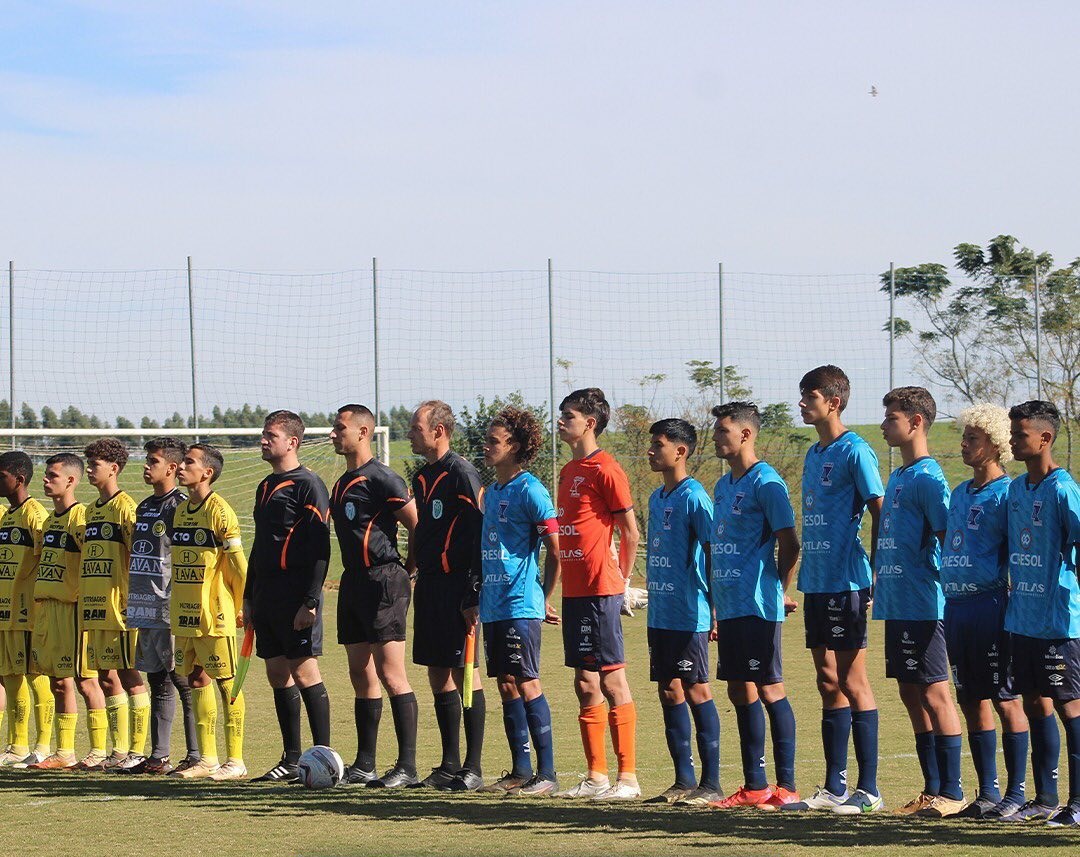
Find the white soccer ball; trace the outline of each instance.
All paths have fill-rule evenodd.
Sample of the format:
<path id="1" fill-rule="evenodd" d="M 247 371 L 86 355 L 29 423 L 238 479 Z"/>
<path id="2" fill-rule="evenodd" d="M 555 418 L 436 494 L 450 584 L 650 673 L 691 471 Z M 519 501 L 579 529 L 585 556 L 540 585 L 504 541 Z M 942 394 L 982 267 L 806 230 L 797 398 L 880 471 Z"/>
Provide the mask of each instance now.
<path id="1" fill-rule="evenodd" d="M 298 762 L 298 771 L 301 782 L 308 788 L 315 789 L 332 788 L 340 782 L 344 775 L 344 766 L 343 761 L 337 752 L 326 746 L 318 745 L 309 749 L 302 754 Z"/>

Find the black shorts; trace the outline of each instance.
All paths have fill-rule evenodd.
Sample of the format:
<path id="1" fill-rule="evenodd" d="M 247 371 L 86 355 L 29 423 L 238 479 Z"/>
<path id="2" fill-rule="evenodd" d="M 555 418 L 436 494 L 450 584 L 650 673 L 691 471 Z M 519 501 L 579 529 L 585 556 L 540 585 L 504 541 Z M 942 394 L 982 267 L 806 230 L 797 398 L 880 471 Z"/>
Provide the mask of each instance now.
<path id="1" fill-rule="evenodd" d="M 447 668 L 460 668 L 464 666 L 464 656 L 466 628 L 461 606 L 466 592 L 467 580 L 463 574 L 426 573 L 417 578 L 413 596 L 414 615 L 413 634 L 413 659 L 416 664 L 427 666 Z M 478 651 L 473 664 L 478 663 Z"/>
<path id="2" fill-rule="evenodd" d="M 769 621 L 757 616 L 745 616 L 717 621 L 718 648 L 717 663 L 717 678 L 726 681 L 751 682 L 761 685 L 775 684 L 783 682 L 781 640 L 783 623 Z"/>
<path id="3" fill-rule="evenodd" d="M 806 649 L 822 647 L 836 651 L 846 651 L 864 649 L 867 645 L 867 609 L 870 599 L 870 589 L 828 593 L 804 593 L 803 609 L 806 634 Z"/>
<path id="4" fill-rule="evenodd" d="M 1013 655 L 1012 659 L 1015 690 L 1019 693 L 1035 694 L 1059 701 L 1065 702 L 1080 698 L 1080 639 L 1066 639 L 1050 640 L 1013 634 Z"/>
<path id="5" fill-rule="evenodd" d="M 1002 589 L 972 596 L 946 600 L 944 611 L 944 627 L 948 657 L 951 667 L 957 698 L 962 703 L 987 699 L 1002 701 L 1015 699 L 1017 695 L 1013 690 L 1011 658 L 1012 642 L 1010 633 L 1004 630 L 1004 620 L 1008 602 L 1007 590 Z"/>
<path id="6" fill-rule="evenodd" d="M 562 599 L 562 620 L 565 666 L 590 671 L 607 671 L 625 667 L 624 641 L 620 614 L 624 595 L 614 595 L 571 597 Z"/>
<path id="7" fill-rule="evenodd" d="M 405 640 L 408 607 L 411 599 L 412 589 L 408 573 L 400 563 L 389 563 L 358 571 L 347 571 L 341 576 L 337 608 L 337 639 L 339 644 L 376 643 Z"/>
<path id="8" fill-rule="evenodd" d="M 886 677 L 895 679 L 900 683 L 926 685 L 949 680 L 949 667 L 942 620 L 885 620 L 885 655 Z"/>
<path id="9" fill-rule="evenodd" d="M 484 646 L 488 677 L 508 675 L 521 679 L 537 679 L 540 672 L 541 627 L 543 623 L 538 619 L 509 619 L 483 623 Z"/>
<path id="10" fill-rule="evenodd" d="M 650 681 L 666 684 L 677 677 L 686 685 L 708 683 L 708 642 L 709 632 L 684 631 L 649 627 L 647 633 L 650 662 Z"/>
<path id="11" fill-rule="evenodd" d="M 254 621 L 256 655 L 263 660 L 279 657 L 295 660 L 310 657 L 319 657 L 322 653 L 323 625 L 322 612 L 323 604 L 321 600 L 316 612 L 316 623 L 309 628 L 299 631 L 294 630 L 293 625 L 299 606 L 291 608 L 256 605 Z"/>

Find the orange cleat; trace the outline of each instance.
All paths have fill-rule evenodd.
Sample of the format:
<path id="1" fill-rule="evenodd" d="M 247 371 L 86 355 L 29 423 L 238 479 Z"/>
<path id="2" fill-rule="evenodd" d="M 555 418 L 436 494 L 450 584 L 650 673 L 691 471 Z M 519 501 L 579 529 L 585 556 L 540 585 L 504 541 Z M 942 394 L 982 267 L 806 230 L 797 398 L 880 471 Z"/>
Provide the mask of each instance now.
<path id="1" fill-rule="evenodd" d="M 797 802 L 801 800 L 799 793 L 795 790 L 790 790 L 786 788 L 775 785 L 772 788 L 772 795 L 764 802 L 758 805 L 758 808 L 767 811 L 775 811 L 779 809 L 784 805 Z"/>
<path id="2" fill-rule="evenodd" d="M 67 756 L 56 753 L 47 757 L 40 762 L 28 766 L 28 770 L 70 770 L 76 767 L 78 761 L 74 755 Z"/>
<path id="3" fill-rule="evenodd" d="M 742 807 L 760 806 L 769 800 L 773 794 L 772 788 L 767 786 L 763 789 L 757 790 L 748 789 L 743 786 L 727 797 L 717 801 L 710 802 L 709 807 L 724 809 Z"/>

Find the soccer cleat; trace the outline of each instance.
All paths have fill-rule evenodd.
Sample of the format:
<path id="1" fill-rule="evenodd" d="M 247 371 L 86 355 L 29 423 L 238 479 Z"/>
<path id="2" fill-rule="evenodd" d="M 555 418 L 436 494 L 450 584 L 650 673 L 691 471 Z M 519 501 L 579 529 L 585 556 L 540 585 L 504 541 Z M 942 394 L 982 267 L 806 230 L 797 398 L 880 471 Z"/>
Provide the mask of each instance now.
<path id="1" fill-rule="evenodd" d="M 1047 820 L 1046 827 L 1076 827 L 1080 826 L 1080 799 L 1074 799 Z"/>
<path id="2" fill-rule="evenodd" d="M 457 774 L 441 767 L 432 768 L 431 773 L 422 780 L 418 780 L 414 777 L 412 782 L 406 787 L 415 788 L 433 788 L 439 790 L 446 790 Z"/>
<path id="3" fill-rule="evenodd" d="M 964 799 L 953 799 L 943 796 L 935 796 L 926 807 L 913 814 L 917 818 L 939 819 L 956 816 L 965 808 Z"/>
<path id="4" fill-rule="evenodd" d="M 345 785 L 364 785 L 370 782 L 376 778 L 376 774 L 374 770 L 365 770 L 354 764 L 347 767 L 341 782 Z"/>
<path id="5" fill-rule="evenodd" d="M 170 766 L 173 770 L 165 773 L 170 773 L 173 771 L 181 772 L 199 763 L 199 758 L 188 756 L 174 767 Z"/>
<path id="6" fill-rule="evenodd" d="M 591 798 L 594 801 L 621 801 L 636 800 L 641 797 L 641 791 L 638 783 L 631 783 L 624 781 L 617 781 L 607 789 Z"/>
<path id="7" fill-rule="evenodd" d="M 26 753 L 16 752 L 15 748 L 10 743 L 0 755 L 0 767 L 10 767 L 25 758 Z"/>
<path id="8" fill-rule="evenodd" d="M 241 780 L 247 778 L 248 774 L 247 768 L 242 761 L 234 760 L 229 759 L 210 775 L 210 779 L 217 781 Z"/>
<path id="9" fill-rule="evenodd" d="M 75 770 L 82 772 L 103 772 L 105 769 L 105 764 L 107 757 L 104 753 L 99 753 L 92 751 L 75 766 Z"/>
<path id="10" fill-rule="evenodd" d="M 484 785 L 483 777 L 478 773 L 466 768 L 458 772 L 446 787 L 441 790 L 453 792 L 461 792 L 476 791 Z"/>
<path id="11" fill-rule="evenodd" d="M 763 789 L 752 790 L 742 786 L 732 795 L 710 803 L 709 807 L 720 809 L 727 809 L 741 807 L 751 807 L 763 805 L 772 795 L 772 789 L 767 786 Z"/>
<path id="12" fill-rule="evenodd" d="M 120 753 L 113 751 L 105 760 L 103 764 L 103 769 L 108 772 L 114 772 L 125 763 L 128 757 L 128 753 Z"/>
<path id="13" fill-rule="evenodd" d="M 759 809 L 767 811 L 776 811 L 787 805 L 801 801 L 798 791 L 774 785 L 772 788 L 772 794 L 768 800 L 758 806 Z"/>
<path id="14" fill-rule="evenodd" d="M 1015 812 L 1007 816 L 1001 818 L 1002 821 L 1018 823 L 1027 821 L 1048 819 L 1058 813 L 1058 807 L 1041 804 L 1034 800 L 1030 800 L 1024 804 Z"/>
<path id="15" fill-rule="evenodd" d="M 713 802 L 721 800 L 724 797 L 723 790 L 699 786 L 684 797 L 677 799 L 674 803 L 678 806 L 683 806 L 698 807 L 702 808 L 707 807 Z"/>
<path id="16" fill-rule="evenodd" d="M 26 769 L 43 761 L 48 756 L 35 750 L 31 752 L 21 760 L 11 765 L 12 769 Z"/>
<path id="17" fill-rule="evenodd" d="M 876 812 L 884 809 L 883 798 L 879 795 L 874 795 L 863 789 L 856 789 L 846 801 L 832 809 L 834 813 L 842 815 L 852 815 Z"/>
<path id="18" fill-rule="evenodd" d="M 146 758 L 140 754 L 129 753 L 122 763 L 110 769 L 113 773 L 127 774 L 133 769 L 145 764 Z"/>
<path id="19" fill-rule="evenodd" d="M 140 755 L 132 754 L 126 764 L 118 769 L 118 773 L 129 776 L 134 775 L 169 773 L 172 769 L 167 756 L 164 760 L 144 757 Z"/>
<path id="20" fill-rule="evenodd" d="M 690 787 L 682 786 L 677 783 L 671 786 L 660 794 L 642 801 L 646 804 L 673 804 L 682 799 L 687 797 L 696 791 L 696 787 Z"/>
<path id="21" fill-rule="evenodd" d="M 420 782 L 415 774 L 399 766 L 396 766 L 386 772 L 380 777 L 369 781 L 366 786 L 368 788 L 385 788 L 389 789 L 414 787 Z"/>
<path id="22" fill-rule="evenodd" d="M 955 814 L 954 818 L 975 819 L 981 819 L 985 817 L 987 812 L 994 808 L 998 803 L 987 798 L 978 797 L 959 812 Z"/>
<path id="23" fill-rule="evenodd" d="M 1002 820 L 1014 814 L 1022 807 L 1022 803 L 1009 798 L 1005 798 L 981 815 L 982 820 Z"/>
<path id="24" fill-rule="evenodd" d="M 298 766 L 294 764 L 288 764 L 283 761 L 278 761 L 280 762 L 264 774 L 251 780 L 254 783 L 295 783 L 300 781 Z"/>
<path id="25" fill-rule="evenodd" d="M 515 794 L 527 783 L 531 781 L 531 778 L 519 776 L 505 770 L 502 775 L 494 782 L 478 789 L 477 792 L 485 794 Z"/>
<path id="26" fill-rule="evenodd" d="M 783 804 L 778 807 L 781 811 L 831 810 L 848 800 L 850 794 L 846 791 L 840 795 L 835 794 L 822 787 L 818 787 L 812 796 L 806 799 Z"/>
<path id="27" fill-rule="evenodd" d="M 610 782 L 606 777 L 602 780 L 595 781 L 587 777 L 580 781 L 577 785 L 561 792 L 557 792 L 555 796 L 559 797 L 572 799 L 583 798 L 593 798 L 607 791 L 611 786 Z"/>
<path id="28" fill-rule="evenodd" d="M 28 769 L 35 770 L 69 770 L 73 769 L 77 766 L 78 762 L 74 754 L 67 755 L 63 755 L 59 753 L 55 753 L 38 763 L 30 765 Z"/>
<path id="29" fill-rule="evenodd" d="M 558 787 L 557 779 L 546 777 L 538 773 L 533 776 L 518 789 L 509 793 L 528 797 L 551 795 L 557 791 Z"/>
<path id="30" fill-rule="evenodd" d="M 210 778 L 214 773 L 220 769 L 221 765 L 208 765 L 202 760 L 181 771 L 179 767 L 167 776 L 182 779 L 199 779 Z"/>
<path id="31" fill-rule="evenodd" d="M 900 815 L 912 815 L 930 806 L 935 796 L 923 792 L 899 808 L 895 810 L 895 814 Z"/>

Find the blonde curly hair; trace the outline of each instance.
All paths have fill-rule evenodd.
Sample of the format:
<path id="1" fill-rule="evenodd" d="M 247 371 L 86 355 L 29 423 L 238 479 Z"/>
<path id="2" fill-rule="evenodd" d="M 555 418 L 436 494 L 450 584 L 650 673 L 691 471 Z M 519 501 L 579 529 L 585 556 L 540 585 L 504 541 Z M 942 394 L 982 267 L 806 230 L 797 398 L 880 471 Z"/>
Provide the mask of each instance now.
<path id="1" fill-rule="evenodd" d="M 1005 464 L 1012 460 L 1011 449 L 1009 443 L 1011 426 L 1008 412 L 1004 407 L 989 403 L 977 403 L 961 411 L 956 418 L 957 429 L 961 432 L 968 426 L 978 428 L 987 433 L 991 442 L 998 450 L 1000 463 Z"/>

